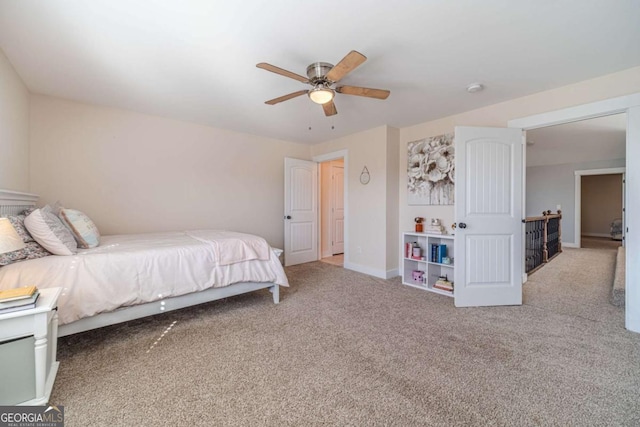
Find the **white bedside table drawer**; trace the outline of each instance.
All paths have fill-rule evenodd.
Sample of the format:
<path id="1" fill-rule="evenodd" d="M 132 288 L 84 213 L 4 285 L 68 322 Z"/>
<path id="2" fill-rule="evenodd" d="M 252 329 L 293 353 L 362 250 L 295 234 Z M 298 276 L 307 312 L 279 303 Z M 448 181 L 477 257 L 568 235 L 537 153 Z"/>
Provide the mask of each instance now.
<path id="1" fill-rule="evenodd" d="M 30 335 L 34 335 L 34 328 L 36 321 L 30 321 L 36 319 L 29 319 L 27 320 L 23 317 L 12 317 L 14 318 L 5 319 L 1 321 L 2 328 L 0 334 L 0 342 L 2 342 Z"/>

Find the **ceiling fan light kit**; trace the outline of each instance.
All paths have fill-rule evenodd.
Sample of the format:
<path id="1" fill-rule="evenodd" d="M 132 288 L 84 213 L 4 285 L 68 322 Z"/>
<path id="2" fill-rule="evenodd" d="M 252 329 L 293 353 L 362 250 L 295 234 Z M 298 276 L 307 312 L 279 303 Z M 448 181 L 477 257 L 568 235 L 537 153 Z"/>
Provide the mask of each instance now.
<path id="1" fill-rule="evenodd" d="M 306 94 L 315 103 L 321 105 L 326 116 L 331 116 L 337 114 L 337 110 L 333 101 L 336 93 L 359 96 L 377 99 L 386 99 L 391 91 L 380 89 L 376 89 L 352 86 L 343 86 L 333 87 L 336 83 L 360 65 L 366 61 L 366 57 L 357 51 L 351 51 L 335 66 L 329 63 L 317 62 L 310 64 L 307 68 L 307 79 L 303 76 L 266 63 L 258 63 L 257 67 L 314 86 L 309 90 L 303 90 L 295 92 L 266 101 L 266 104 L 273 105 Z"/>
<path id="2" fill-rule="evenodd" d="M 314 103 L 322 105 L 327 103 L 333 100 L 335 93 L 332 89 L 324 85 L 320 84 L 313 89 L 308 92 L 308 96 Z"/>

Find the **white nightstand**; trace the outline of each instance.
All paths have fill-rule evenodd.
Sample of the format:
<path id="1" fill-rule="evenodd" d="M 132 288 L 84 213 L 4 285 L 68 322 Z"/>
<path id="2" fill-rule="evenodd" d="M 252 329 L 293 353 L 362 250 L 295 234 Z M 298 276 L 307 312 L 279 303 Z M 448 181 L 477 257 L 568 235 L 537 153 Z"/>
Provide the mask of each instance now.
<path id="1" fill-rule="evenodd" d="M 53 386 L 59 364 L 56 359 L 58 318 L 57 313 L 57 300 L 63 288 L 40 289 L 40 294 L 35 308 L 0 315 L 0 405 L 47 405 Z"/>

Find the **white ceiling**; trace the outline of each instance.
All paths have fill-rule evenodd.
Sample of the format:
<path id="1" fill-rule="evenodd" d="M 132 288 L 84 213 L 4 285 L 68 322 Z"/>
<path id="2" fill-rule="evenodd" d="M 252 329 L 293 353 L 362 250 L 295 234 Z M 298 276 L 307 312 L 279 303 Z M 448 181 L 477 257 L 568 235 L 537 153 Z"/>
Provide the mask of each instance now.
<path id="1" fill-rule="evenodd" d="M 622 159 L 626 158 L 626 113 L 602 117 L 527 131 L 527 151 L 526 156 L 527 166 L 538 166 L 588 162 L 602 160 Z"/>
<path id="2" fill-rule="evenodd" d="M 351 1 L 325 0 L 321 2 L 273 0 L 214 1 L 204 0 L 0 0 L 0 46 L 32 92 L 196 122 L 216 127 L 298 142 L 315 143 L 385 124 L 404 127 L 640 65 L 640 2 L 636 0 L 597 1 L 565 0 L 435 0 Z M 318 61 L 336 63 L 353 48 L 369 58 L 365 63 L 342 80 L 343 84 L 388 89 L 392 92 L 387 101 L 337 94 L 337 116 L 325 118 L 320 107 L 303 96 L 274 106 L 264 105 L 265 100 L 306 88 L 304 84 L 254 67 L 261 61 L 304 75 L 308 64 Z M 471 95 L 464 89 L 472 82 L 482 82 L 487 89 Z"/>

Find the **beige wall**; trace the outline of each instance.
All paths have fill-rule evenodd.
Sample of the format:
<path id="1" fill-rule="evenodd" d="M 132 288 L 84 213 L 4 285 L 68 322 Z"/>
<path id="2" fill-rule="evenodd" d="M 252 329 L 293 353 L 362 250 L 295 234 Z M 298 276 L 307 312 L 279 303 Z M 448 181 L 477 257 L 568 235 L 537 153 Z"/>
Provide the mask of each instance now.
<path id="1" fill-rule="evenodd" d="M 0 49 L 0 189 L 5 189 L 17 191 L 29 191 L 29 94 L 28 90 L 2 51 Z"/>
<path id="2" fill-rule="evenodd" d="M 395 200 L 388 201 L 388 179 L 395 180 L 397 175 L 397 161 L 388 162 L 388 126 L 383 126 L 312 146 L 312 155 L 317 156 L 347 149 L 347 164 L 348 206 L 348 247 L 344 249 L 347 253 L 345 260 L 345 267 L 380 277 L 386 277 L 389 270 L 393 271 L 393 275 L 397 274 L 397 258 L 391 266 L 387 265 L 388 210 L 397 210 L 397 204 Z M 360 175 L 365 165 L 370 173 L 370 182 L 366 185 L 360 184 Z M 394 235 L 393 240 L 397 240 L 397 221 L 393 221 Z M 391 169 L 393 177 L 388 177 Z"/>
<path id="3" fill-rule="evenodd" d="M 581 231 L 582 235 L 593 236 L 610 237 L 610 226 L 613 219 L 622 217 L 622 174 L 612 174 L 610 175 L 586 175 L 581 177 Z"/>
<path id="4" fill-rule="evenodd" d="M 387 277 L 391 277 L 401 273 L 397 270 L 399 266 L 400 236 L 398 232 L 399 211 L 398 207 L 399 201 L 399 178 L 400 180 L 399 159 L 400 130 L 392 127 L 387 127 L 387 190 L 386 213 L 386 261 Z"/>
<path id="5" fill-rule="evenodd" d="M 454 131 L 454 126 L 473 126 L 506 127 L 509 120 L 620 96 L 640 92 L 640 66 L 621 72 L 508 101 L 483 108 L 401 129 L 400 134 L 400 219 L 399 223 L 400 231 L 413 230 L 413 218 L 420 215 L 429 218 L 441 218 L 448 228 L 454 221 L 454 206 L 407 206 L 407 143 L 413 141 Z M 468 96 L 482 96 L 482 92 Z"/>
<path id="6" fill-rule="evenodd" d="M 42 204 L 60 201 L 63 205 L 84 211 L 95 220 L 103 234 L 144 232 L 204 228 L 221 228 L 258 234 L 264 237 L 274 246 L 283 247 L 283 223 L 282 216 L 284 201 L 283 176 L 284 156 L 309 159 L 309 147 L 301 144 L 265 138 L 116 109 L 97 107 L 34 94 L 31 98 L 31 191 L 41 195 Z"/>

